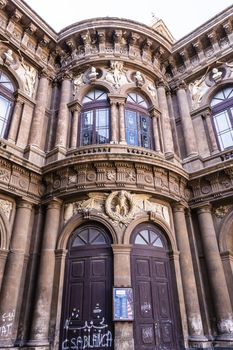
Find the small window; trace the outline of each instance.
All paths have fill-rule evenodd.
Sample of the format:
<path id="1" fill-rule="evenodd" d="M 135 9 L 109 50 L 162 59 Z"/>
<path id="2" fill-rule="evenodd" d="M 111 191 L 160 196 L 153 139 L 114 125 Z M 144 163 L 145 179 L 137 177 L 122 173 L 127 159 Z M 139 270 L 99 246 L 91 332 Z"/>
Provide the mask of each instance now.
<path id="1" fill-rule="evenodd" d="M 220 149 L 223 150 L 233 146 L 233 86 L 229 86 L 217 92 L 217 94 L 212 98 L 211 103 L 214 127 Z"/>
<path id="2" fill-rule="evenodd" d="M 150 246 L 161 248 L 164 248 L 164 245 L 158 233 L 157 234 L 154 230 L 148 229 L 143 229 L 145 230 L 141 230 L 136 236 L 135 241 L 136 246 L 137 244 L 141 245 Z"/>
<path id="3" fill-rule="evenodd" d="M 126 140 L 127 144 L 134 146 L 139 146 L 152 149 L 152 130 L 151 119 L 148 113 L 148 106 L 146 101 L 140 94 L 132 92 L 128 94 L 125 111 Z"/>
<path id="4" fill-rule="evenodd" d="M 109 245 L 110 243 L 109 237 L 108 237 L 104 231 L 97 227 L 89 227 L 83 226 L 85 227 L 79 228 L 76 232 L 75 230 L 74 237 L 72 243 L 72 248 L 83 246 L 98 245 Z"/>
<path id="5" fill-rule="evenodd" d="M 109 143 L 109 105 L 107 99 L 107 95 L 105 91 L 94 89 L 85 96 L 83 100 L 83 107 L 81 113 L 80 143 L 81 146 L 85 146 L 93 144 L 104 144 Z"/>
<path id="6" fill-rule="evenodd" d="M 14 98 L 13 94 L 14 90 L 14 86 L 11 81 L 10 79 L 4 72 L 0 71 L 0 136 L 1 138 L 5 138 L 7 134 L 9 126 L 9 124 L 12 112 Z"/>

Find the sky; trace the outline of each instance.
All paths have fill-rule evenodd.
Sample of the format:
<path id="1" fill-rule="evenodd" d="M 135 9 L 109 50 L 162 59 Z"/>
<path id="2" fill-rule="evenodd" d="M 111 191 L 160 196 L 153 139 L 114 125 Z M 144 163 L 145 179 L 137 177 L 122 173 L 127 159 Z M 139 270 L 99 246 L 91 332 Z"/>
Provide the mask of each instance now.
<path id="1" fill-rule="evenodd" d="M 202 24 L 229 6 L 233 4 L 232 0 L 162 0 L 158 1 L 154 0 L 84 0 L 65 0 L 61 1 L 49 0 L 24 0 L 27 4 L 51 26 L 54 30 L 58 32 L 65 27 L 73 23 L 87 19 L 99 17 L 117 17 L 131 19 L 151 26 L 153 18 L 161 18 L 165 23 L 171 32 L 175 39 L 179 39 L 188 34 Z"/>

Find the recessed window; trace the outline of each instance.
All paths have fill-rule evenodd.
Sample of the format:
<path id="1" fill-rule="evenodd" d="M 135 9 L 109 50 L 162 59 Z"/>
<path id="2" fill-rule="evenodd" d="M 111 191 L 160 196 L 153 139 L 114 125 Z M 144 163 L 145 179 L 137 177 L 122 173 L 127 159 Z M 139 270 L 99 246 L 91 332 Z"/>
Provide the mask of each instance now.
<path id="1" fill-rule="evenodd" d="M 94 89 L 85 96 L 83 100 L 83 107 L 81 113 L 80 143 L 81 146 L 84 146 L 94 144 L 104 144 L 109 143 L 109 105 L 107 99 L 107 95 L 105 91 Z"/>
<path id="2" fill-rule="evenodd" d="M 125 121 L 126 137 L 126 141 L 128 145 L 145 147 L 146 148 L 153 148 L 152 141 L 152 131 L 151 118 L 148 112 L 148 105 L 145 99 L 138 93 L 133 92 L 128 94 L 126 103 L 125 112 Z"/>
<path id="3" fill-rule="evenodd" d="M 213 123 L 220 149 L 223 150 L 233 146 L 233 86 L 229 86 L 217 92 L 217 94 L 212 98 L 211 103 L 212 110 L 213 116 Z"/>
<path id="4" fill-rule="evenodd" d="M 0 71 L 0 136 L 1 138 L 5 138 L 8 131 L 9 124 L 12 111 L 14 96 L 13 98 L 14 86 L 10 79 L 4 72 Z"/>
<path id="5" fill-rule="evenodd" d="M 111 243 L 108 236 L 106 234 L 102 229 L 98 227 L 85 226 L 80 228 L 74 233 L 74 238 L 72 242 L 72 248 L 83 246 L 98 245 L 108 245 Z"/>

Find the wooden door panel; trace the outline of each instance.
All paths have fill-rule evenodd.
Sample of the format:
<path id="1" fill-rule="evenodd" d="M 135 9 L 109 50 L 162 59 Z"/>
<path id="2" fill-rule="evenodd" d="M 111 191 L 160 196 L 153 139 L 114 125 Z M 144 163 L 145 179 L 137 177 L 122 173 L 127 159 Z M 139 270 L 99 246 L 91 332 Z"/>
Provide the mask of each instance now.
<path id="1" fill-rule="evenodd" d="M 90 319 L 94 320 L 98 320 L 107 317 L 107 312 L 108 310 L 107 305 L 109 301 L 107 300 L 106 299 L 108 293 L 106 293 L 107 286 L 105 281 L 101 281 L 95 282 L 93 280 L 90 284 Z"/>
<path id="2" fill-rule="evenodd" d="M 168 289 L 168 285 L 167 283 L 163 283 L 159 282 L 161 283 L 157 283 L 157 287 L 158 305 L 158 314 L 159 318 L 164 319 L 169 319 L 170 321 L 171 316 L 170 311 L 169 298 Z"/>
<path id="3" fill-rule="evenodd" d="M 153 278 L 160 279 L 165 279 L 169 276 L 167 276 L 166 262 L 164 261 L 157 261 L 153 259 L 152 265 L 153 263 L 153 270 L 152 268 L 153 274 Z"/>
<path id="4" fill-rule="evenodd" d="M 150 275 L 150 263 L 149 259 L 137 259 L 136 262 L 136 276 L 138 277 L 140 276 L 145 277 L 149 277 Z"/>
<path id="5" fill-rule="evenodd" d="M 90 278 L 95 277 L 107 276 L 106 275 L 107 271 L 106 266 L 106 259 L 92 259 L 90 262 L 90 267 L 91 265 L 90 272 Z"/>
<path id="6" fill-rule="evenodd" d="M 136 326 L 137 338 L 137 348 L 142 349 L 154 349 L 155 343 L 156 343 L 156 339 L 154 323 L 149 323 L 147 322 L 143 324 L 138 324 L 137 328 Z"/>
<path id="7" fill-rule="evenodd" d="M 85 267 L 85 261 L 83 260 L 79 260 L 81 261 L 73 261 L 71 267 L 71 277 L 74 278 L 82 278 L 84 277 Z"/>
<path id="8" fill-rule="evenodd" d="M 160 339 L 160 343 L 161 349 L 165 348 L 166 349 L 174 349 L 174 337 L 172 323 L 170 322 L 161 322 L 160 325 L 160 332 L 161 336 Z"/>
<path id="9" fill-rule="evenodd" d="M 67 317 L 72 317 L 72 313 L 76 311 L 76 319 L 82 319 L 83 314 L 84 298 L 84 284 L 83 282 L 80 282 L 76 283 L 72 283 L 70 286 L 69 290 L 69 294 L 68 298 L 69 298 L 68 308 Z M 77 316 L 78 314 L 78 318 Z"/>
<path id="10" fill-rule="evenodd" d="M 151 286 L 150 281 L 140 281 L 139 280 L 137 290 L 138 288 L 138 304 L 139 310 L 138 315 L 139 317 L 148 319 L 149 318 L 153 318 L 152 309 L 152 305 Z"/>

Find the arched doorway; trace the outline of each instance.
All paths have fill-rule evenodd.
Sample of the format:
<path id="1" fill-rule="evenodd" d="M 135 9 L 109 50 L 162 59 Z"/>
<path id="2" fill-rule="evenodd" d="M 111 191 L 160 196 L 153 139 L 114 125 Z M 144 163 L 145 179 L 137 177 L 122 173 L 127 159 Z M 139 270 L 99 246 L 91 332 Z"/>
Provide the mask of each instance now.
<path id="1" fill-rule="evenodd" d="M 112 291 L 113 269 L 112 259 L 111 240 L 110 236 L 102 226 L 93 223 L 84 225 L 75 230 L 71 236 L 68 245 L 64 282 L 63 305 L 62 307 L 60 349 L 64 350 L 73 349 L 112 349 L 113 343 L 112 302 Z"/>
<path id="2" fill-rule="evenodd" d="M 161 231 L 154 225 L 148 223 L 137 226 L 132 235 L 131 242 L 133 245 L 131 257 L 132 285 L 134 290 L 135 304 L 135 315 L 134 328 L 135 350 L 162 350 L 171 350 L 178 349 L 177 342 L 177 333 L 174 312 L 174 300 L 172 290 L 170 267 L 168 252 L 167 240 Z"/>

